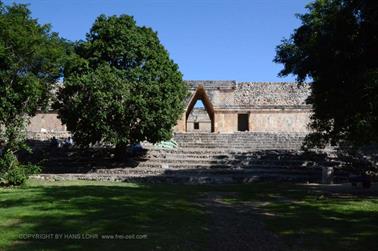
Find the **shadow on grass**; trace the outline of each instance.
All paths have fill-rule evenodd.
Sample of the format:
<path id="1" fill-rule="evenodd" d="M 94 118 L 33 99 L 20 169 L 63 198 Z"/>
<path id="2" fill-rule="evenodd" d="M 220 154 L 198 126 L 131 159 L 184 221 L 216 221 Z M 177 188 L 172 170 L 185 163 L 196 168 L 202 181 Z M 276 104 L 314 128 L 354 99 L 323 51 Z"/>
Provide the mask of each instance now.
<path id="1" fill-rule="evenodd" d="M 286 186 L 281 184 L 276 186 L 265 186 L 259 193 L 243 190 L 240 200 L 245 204 L 252 203 L 271 230 L 283 237 L 291 250 L 375 250 L 377 246 L 378 234 L 378 189 L 368 191 L 349 187 L 329 187 L 306 185 Z"/>
<path id="2" fill-rule="evenodd" d="M 225 196 L 224 201 L 230 204 L 238 202 L 237 208 L 244 212 L 251 211 L 251 217 L 261 217 L 269 229 L 283 237 L 291 250 L 375 250 L 378 237 L 378 204 L 377 193 L 371 190 L 367 195 L 351 192 L 345 188 L 329 189 L 325 187 L 308 185 L 302 186 L 285 183 L 262 183 L 246 185 L 211 185 L 205 186 L 161 185 L 141 186 L 122 183 L 72 181 L 70 182 L 39 182 L 35 185 L 14 189 L 2 189 L 0 195 L 0 250 L 157 250 L 209 250 L 208 243 L 209 239 L 214 238 L 211 228 L 217 222 L 211 222 L 206 206 L 199 204 L 199 198 L 209 192 Z M 35 234 L 66 234 L 56 240 L 54 235 L 49 239 L 36 239 Z M 130 239 L 102 239 L 116 234 Z"/>
<path id="3" fill-rule="evenodd" d="M 59 187 L 50 186 L 34 188 L 26 188 L 33 196 L 20 195 L 5 201 L 5 209 L 21 208 L 16 217 L 17 221 L 5 225 L 5 230 L 16 234 L 41 233 L 74 234 L 98 234 L 97 239 L 91 240 L 18 240 L 11 245 L 10 250 L 30 250 L 31 245 L 32 249 L 71 250 L 115 250 L 119 249 L 138 250 L 206 250 L 205 240 L 210 234 L 207 229 L 206 215 L 202 207 L 196 204 L 198 193 L 195 187 L 179 186 L 147 186 L 136 188 L 124 186 L 107 186 L 77 185 L 79 186 Z M 215 186 L 210 189 L 222 192 L 238 192 L 243 202 L 247 202 L 246 207 L 260 212 L 268 226 L 275 232 L 284 237 L 293 249 L 308 250 L 375 250 L 378 237 L 378 215 L 376 193 L 371 193 L 368 198 L 362 193 L 353 193 L 342 191 L 329 191 L 316 186 L 298 187 L 292 185 L 271 183 L 267 185 L 233 186 Z M 288 151 L 262 151 L 253 153 L 236 153 L 231 156 L 221 156 L 212 160 L 208 169 L 201 168 L 178 170 L 166 170 L 163 174 L 145 178 L 133 178 L 126 181 L 149 182 L 150 178 L 160 182 L 174 181 L 185 182 L 197 176 L 207 178 L 213 169 L 218 169 L 218 174 L 223 174 L 220 168 L 224 164 L 236 167 L 243 165 L 243 169 L 253 170 L 264 164 L 273 168 L 250 174 L 252 178 L 256 176 L 274 180 L 271 172 L 279 161 L 281 173 L 275 178 L 289 177 L 291 181 L 320 181 L 319 165 L 335 165 L 339 163 L 330 161 L 325 154 L 304 155 Z M 124 165 L 124 162 L 119 163 L 102 156 L 91 152 L 79 153 L 67 151 L 65 156 L 57 156 L 48 160 L 51 165 L 49 171 L 53 173 L 68 172 L 84 173 L 101 168 L 111 168 Z M 146 234 L 149 238 L 140 240 L 102 240 L 99 236 L 115 234 L 123 235 L 134 234 Z M 245 172 L 239 175 L 233 170 L 233 176 L 241 182 L 246 176 Z M 306 174 L 296 173 L 296 169 L 306 170 Z M 72 161 L 71 166 L 65 162 L 67 157 Z M 299 180 L 292 179 L 295 175 Z"/>
<path id="4" fill-rule="evenodd" d="M 3 223 L 0 232 L 6 233 L 4 237 L 11 241 L 2 240 L 6 246 L 5 250 L 206 250 L 207 224 L 204 209 L 194 202 L 194 193 L 184 187 L 167 189 L 161 186 L 147 187 L 129 187 L 124 184 L 110 186 L 84 185 L 56 186 L 52 185 L 23 188 L 7 195 L 2 193 L 2 199 L 6 202 L 1 204 L 0 210 Z M 54 235 L 60 233 L 60 237 Z"/>

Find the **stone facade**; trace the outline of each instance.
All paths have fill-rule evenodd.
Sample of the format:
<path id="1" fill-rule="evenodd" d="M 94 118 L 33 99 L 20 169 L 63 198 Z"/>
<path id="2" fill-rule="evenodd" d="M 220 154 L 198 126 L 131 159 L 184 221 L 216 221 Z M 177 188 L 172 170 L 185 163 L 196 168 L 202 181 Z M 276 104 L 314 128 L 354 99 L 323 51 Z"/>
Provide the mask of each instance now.
<path id="1" fill-rule="evenodd" d="M 204 108 L 194 108 L 190 114 L 187 120 L 187 131 L 190 132 L 211 132 L 211 121 L 209 116 L 207 112 Z"/>
<path id="2" fill-rule="evenodd" d="M 277 107 L 287 107 L 285 108 L 292 107 L 306 107 L 305 101 L 308 96 L 310 91 L 309 86 L 299 86 L 295 83 L 241 83 L 236 85 L 236 89 L 234 93 L 234 97 L 235 103 L 238 107 L 243 107 L 247 108 L 258 107 L 266 108 Z"/>
<path id="3" fill-rule="evenodd" d="M 66 131 L 66 126 L 61 123 L 60 119 L 58 119 L 57 113 L 53 112 L 48 112 L 50 113 L 40 113 L 35 116 L 31 118 L 30 123 L 28 127 L 28 131 L 33 132 L 57 132 Z"/>
<path id="4" fill-rule="evenodd" d="M 46 140 L 51 138 L 55 136 L 57 138 L 66 138 L 70 136 L 70 134 L 67 130 L 65 125 L 63 125 L 56 112 L 51 111 L 46 113 L 39 113 L 35 116 L 30 119 L 30 122 L 27 128 L 28 138 L 39 140 Z"/>
<path id="5" fill-rule="evenodd" d="M 190 132 L 187 122 L 193 106 L 198 99 L 202 100 L 209 115 L 211 122 L 212 132 L 223 133 L 233 133 L 239 131 L 241 125 L 240 114 L 244 114 L 248 119 L 248 131 L 255 132 L 291 132 L 308 133 L 307 125 L 311 114 L 311 107 L 304 102 L 310 93 L 310 89 L 308 85 L 299 85 L 295 83 L 237 83 L 234 81 L 187 81 L 191 95 L 188 99 L 186 110 L 182 117 L 178 122 L 175 128 L 175 132 Z"/>
<path id="6" fill-rule="evenodd" d="M 304 102 L 310 93 L 310 89 L 308 85 L 299 85 L 296 83 L 258 83 L 254 82 L 248 83 L 238 83 L 235 81 L 186 81 L 191 94 L 187 101 L 186 109 L 174 128 L 174 132 L 178 133 L 193 132 L 233 133 L 239 131 L 243 128 L 251 132 L 274 133 L 308 133 L 307 125 L 311 114 L 311 107 Z M 41 113 L 32 118 L 28 130 L 29 134 L 33 137 L 43 138 L 45 134 L 46 138 L 52 135 L 69 135 L 65 127 L 58 118 L 56 113 L 51 112 L 47 113 Z M 196 109 L 194 106 L 197 100 L 201 100 L 204 104 L 204 109 Z M 195 123 L 198 123 L 199 129 L 194 129 Z"/>

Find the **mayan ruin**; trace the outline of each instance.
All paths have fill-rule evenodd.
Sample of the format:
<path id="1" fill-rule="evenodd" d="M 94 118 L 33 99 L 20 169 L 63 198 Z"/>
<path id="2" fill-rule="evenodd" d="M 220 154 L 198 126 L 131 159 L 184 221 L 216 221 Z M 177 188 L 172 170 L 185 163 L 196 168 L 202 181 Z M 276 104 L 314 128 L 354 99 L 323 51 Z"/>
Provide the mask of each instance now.
<path id="1" fill-rule="evenodd" d="M 0 0 L 0 251 L 76 251 L 81 250 L 174 251 L 374 251 L 378 246 L 378 0 L 185 0 L 79 0 L 50 1 L 36 0 Z"/>
<path id="2" fill-rule="evenodd" d="M 308 130 L 307 126 L 311 112 L 311 107 L 304 102 L 309 94 L 309 87 L 295 83 L 236 83 L 236 81 L 185 81 L 191 94 L 187 100 L 185 111 L 174 129 L 174 133 L 197 132 L 228 133 L 247 132 L 286 133 L 301 133 L 305 134 Z M 54 135 L 58 137 L 67 135 L 69 133 L 59 120 L 56 113 L 52 111 L 47 113 L 40 113 L 33 117 L 28 128 L 28 132 L 31 137 L 48 138 Z M 201 109 L 195 107 L 195 103 L 200 99 L 204 105 Z"/>

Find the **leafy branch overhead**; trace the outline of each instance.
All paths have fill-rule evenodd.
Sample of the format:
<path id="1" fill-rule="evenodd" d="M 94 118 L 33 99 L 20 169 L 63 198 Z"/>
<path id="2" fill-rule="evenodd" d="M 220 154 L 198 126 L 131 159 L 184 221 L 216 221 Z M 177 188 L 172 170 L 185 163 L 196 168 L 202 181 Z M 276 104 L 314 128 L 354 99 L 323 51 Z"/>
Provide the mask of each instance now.
<path id="1" fill-rule="evenodd" d="M 63 76 L 63 67 L 66 61 L 66 52 L 69 47 L 68 43 L 60 38 L 57 33 L 51 32 L 49 25 L 39 25 L 37 20 L 32 18 L 27 6 L 15 4 L 7 7 L 0 1 L 0 148 L 1 152 L 0 167 L 0 184 L 17 185 L 23 183 L 29 174 L 37 170 L 35 166 L 21 164 L 15 155 L 20 149 L 25 148 L 25 132 L 29 117 L 34 115 L 39 110 L 43 110 L 47 107 L 52 89 L 59 78 Z"/>
<path id="2" fill-rule="evenodd" d="M 17 144 L 23 140 L 19 137 L 27 123 L 27 117 L 35 115 L 36 111 L 46 108 L 52 87 L 63 74 L 63 67 L 65 60 L 67 44 L 55 33 L 51 32 L 49 25 L 39 25 L 36 20 L 31 18 L 30 12 L 25 5 L 19 5 L 5 6 L 0 1 L 0 138 L 6 142 L 9 149 L 14 150 L 18 149 Z"/>
<path id="3" fill-rule="evenodd" d="M 279 73 L 282 77 L 293 73 L 299 82 L 303 82 L 308 78 L 311 82 L 312 92 L 307 102 L 313 106 L 313 112 L 310 125 L 314 132 L 307 137 L 307 147 L 324 146 L 329 143 L 334 144 L 344 143 L 363 144 L 378 142 L 378 33 L 378 2 L 374 0 L 317 0 L 307 6 L 308 13 L 297 16 L 302 20 L 302 25 L 296 29 L 289 39 L 285 39 L 277 48 L 277 52 L 274 62 L 283 63 L 285 68 Z"/>

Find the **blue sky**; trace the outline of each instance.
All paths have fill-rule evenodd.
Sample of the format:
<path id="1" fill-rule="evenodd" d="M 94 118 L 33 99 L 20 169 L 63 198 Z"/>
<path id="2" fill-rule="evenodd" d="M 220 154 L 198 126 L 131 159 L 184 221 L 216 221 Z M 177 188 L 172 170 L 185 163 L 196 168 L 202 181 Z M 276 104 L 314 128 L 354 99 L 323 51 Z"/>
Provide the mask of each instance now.
<path id="1" fill-rule="evenodd" d="M 58 32 L 62 37 L 72 40 L 84 39 L 96 17 L 101 14 L 112 15 L 126 14 L 134 16 L 138 24 L 151 27 L 158 32 L 160 40 L 169 52 L 172 59 L 178 64 L 186 80 L 226 80 L 249 81 L 294 81 L 294 77 L 279 78 L 277 74 L 283 66 L 272 62 L 275 54 L 275 48 L 284 37 L 289 37 L 293 30 L 301 24 L 294 14 L 305 12 L 305 6 L 310 0 L 166 0 L 19 0 L 15 1 L 3 0 L 7 5 L 13 2 L 30 4 L 33 17 L 38 19 L 40 23 L 51 23 L 54 31 Z"/>

